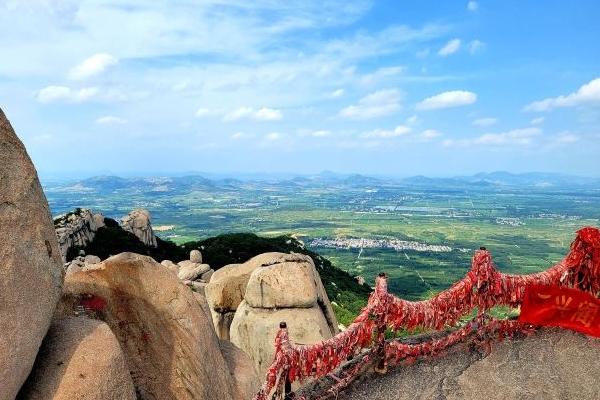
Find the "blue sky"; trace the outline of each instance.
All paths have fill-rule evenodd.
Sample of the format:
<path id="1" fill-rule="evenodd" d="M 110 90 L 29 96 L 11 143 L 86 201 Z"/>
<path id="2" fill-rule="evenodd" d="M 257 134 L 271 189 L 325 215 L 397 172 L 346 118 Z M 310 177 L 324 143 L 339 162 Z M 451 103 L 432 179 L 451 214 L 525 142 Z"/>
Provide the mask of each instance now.
<path id="1" fill-rule="evenodd" d="M 600 1 L 354 1 L 332 0 L 275 1 L 215 0 L 195 1 L 81 0 L 0 0 L 0 104 L 26 145 L 41 174 L 137 174 L 203 171 L 224 173 L 249 172 L 287 172 L 312 173 L 324 170 L 381 175 L 454 175 L 496 170 L 556 172 L 600 176 L 600 75 Z"/>

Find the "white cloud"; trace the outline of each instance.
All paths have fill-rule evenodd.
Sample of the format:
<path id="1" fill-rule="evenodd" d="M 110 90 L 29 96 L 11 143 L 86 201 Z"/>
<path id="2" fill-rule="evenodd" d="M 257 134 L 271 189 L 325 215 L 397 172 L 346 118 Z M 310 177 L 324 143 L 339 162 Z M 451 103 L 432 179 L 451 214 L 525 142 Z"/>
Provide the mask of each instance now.
<path id="1" fill-rule="evenodd" d="M 422 131 L 420 137 L 426 140 L 431 140 L 438 137 L 442 136 L 442 133 L 436 130 L 432 129 L 428 129 L 424 131 Z"/>
<path id="2" fill-rule="evenodd" d="M 58 101 L 75 102 L 85 102 L 98 94 L 98 89 L 95 87 L 88 87 L 75 90 L 65 86 L 47 86 L 39 91 L 36 97 L 37 100 L 42 103 L 49 103 Z"/>
<path id="3" fill-rule="evenodd" d="M 454 91 L 447 91 L 434 96 L 429 97 L 423 100 L 416 105 L 416 110 L 430 110 L 447 108 L 463 106 L 472 104 L 477 101 L 477 96 L 474 92 L 459 90 Z"/>
<path id="4" fill-rule="evenodd" d="M 105 53 L 98 53 L 86 59 L 70 70 L 69 75 L 70 79 L 81 80 L 86 79 L 101 73 L 109 67 L 118 64 L 118 59 L 109 54 Z"/>
<path id="5" fill-rule="evenodd" d="M 406 123 L 409 125 L 414 125 L 418 123 L 420 121 L 418 116 L 416 115 L 411 115 L 413 116 L 409 117 L 406 119 Z"/>
<path id="6" fill-rule="evenodd" d="M 326 137 L 331 136 L 332 132 L 328 130 L 316 130 L 318 131 L 313 131 L 309 133 L 309 136 L 316 137 Z"/>
<path id="7" fill-rule="evenodd" d="M 105 116 L 97 118 L 95 122 L 98 124 L 108 125 L 123 124 L 124 124 L 128 121 L 124 119 L 119 117 L 113 116 L 107 115 L 109 116 Z"/>
<path id="8" fill-rule="evenodd" d="M 449 41 L 438 51 L 438 55 L 443 56 L 448 56 L 455 53 L 456 52 L 460 49 L 461 45 L 461 40 L 457 38 L 456 38 Z"/>
<path id="9" fill-rule="evenodd" d="M 469 42 L 468 48 L 469 46 L 469 52 L 470 54 L 474 54 L 478 52 L 484 48 L 485 47 L 485 43 L 479 40 L 476 39 Z"/>
<path id="10" fill-rule="evenodd" d="M 475 126 L 477 126 L 484 127 L 491 126 L 497 123 L 497 119 L 495 118 L 488 117 L 486 118 L 482 118 L 476 119 L 471 123 Z"/>
<path id="11" fill-rule="evenodd" d="M 450 139 L 443 142 L 444 146 L 460 146 L 464 147 L 469 146 L 524 146 L 531 145 L 537 137 L 541 136 L 542 132 L 540 128 L 530 127 L 528 128 L 514 129 L 506 132 L 496 133 L 487 133 L 471 139 L 462 139 L 456 140 Z"/>
<path id="12" fill-rule="evenodd" d="M 401 95 L 399 91 L 395 89 L 386 89 L 374 92 L 364 97 L 355 105 L 348 106 L 340 111 L 340 116 L 351 119 L 368 119 L 380 117 L 392 114 L 400 109 L 400 105 Z"/>
<path id="13" fill-rule="evenodd" d="M 345 94 L 345 90 L 341 88 L 334 91 L 330 94 L 330 97 L 334 98 L 338 98 L 343 96 Z"/>
<path id="14" fill-rule="evenodd" d="M 525 111 L 542 112 L 551 110 L 555 108 L 572 107 L 590 103 L 600 103 L 600 78 L 596 78 L 580 87 L 577 91 L 567 95 L 562 95 L 557 97 L 545 99 L 531 103 L 524 108 Z"/>
<path id="15" fill-rule="evenodd" d="M 400 125 L 396 127 L 396 128 L 392 130 L 388 130 L 378 129 L 363 133 L 360 137 L 367 138 L 392 138 L 407 135 L 411 130 L 409 127 Z"/>
<path id="16" fill-rule="evenodd" d="M 479 7 L 478 3 L 475 1 L 469 1 L 467 4 L 467 9 L 472 12 L 477 11 Z"/>
<path id="17" fill-rule="evenodd" d="M 253 118 L 257 120 L 266 121 L 272 121 L 281 120 L 282 118 L 282 114 L 280 110 L 268 108 L 262 108 L 255 112 Z"/>
<path id="18" fill-rule="evenodd" d="M 277 132 L 273 132 L 265 135 L 265 140 L 270 141 L 274 141 L 278 140 L 282 138 L 282 134 L 281 134 Z"/>
<path id="19" fill-rule="evenodd" d="M 569 132 L 564 132 L 560 134 L 555 138 L 555 142 L 559 144 L 569 144 L 574 143 L 580 140 L 580 136 L 573 134 Z"/>
<path id="20" fill-rule="evenodd" d="M 231 134 L 231 139 L 236 140 L 249 139 L 255 137 L 255 135 L 250 133 L 241 132 L 237 132 L 232 135 Z"/>
<path id="21" fill-rule="evenodd" d="M 212 114 L 211 110 L 210 110 L 206 108 L 199 108 L 195 113 L 195 117 L 198 118 L 202 118 L 208 116 Z"/>
<path id="22" fill-rule="evenodd" d="M 535 117 L 537 118 L 533 118 L 530 122 L 531 125 L 541 125 L 545 120 L 545 118 L 543 117 Z"/>
<path id="23" fill-rule="evenodd" d="M 257 110 L 251 107 L 241 107 L 231 112 L 226 114 L 223 118 L 224 121 L 236 121 L 242 119 L 252 119 L 258 121 L 274 121 L 281 120 L 283 116 L 280 110 L 269 108 L 264 107 Z"/>
<path id="24" fill-rule="evenodd" d="M 364 75 L 360 80 L 362 84 L 368 85 L 376 83 L 386 79 L 392 77 L 399 75 L 407 69 L 403 66 L 393 66 L 391 67 L 383 67 L 378 69 L 371 73 Z"/>

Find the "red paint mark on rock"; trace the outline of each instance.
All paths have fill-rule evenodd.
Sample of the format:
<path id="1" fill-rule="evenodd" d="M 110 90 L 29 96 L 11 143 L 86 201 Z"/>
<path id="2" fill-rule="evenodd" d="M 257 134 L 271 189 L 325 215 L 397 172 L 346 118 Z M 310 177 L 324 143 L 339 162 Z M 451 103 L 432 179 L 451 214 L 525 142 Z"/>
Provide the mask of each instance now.
<path id="1" fill-rule="evenodd" d="M 107 305 L 106 300 L 101 297 L 93 295 L 89 295 L 84 297 L 80 300 L 80 304 L 83 308 L 87 310 L 99 312 L 105 310 Z"/>

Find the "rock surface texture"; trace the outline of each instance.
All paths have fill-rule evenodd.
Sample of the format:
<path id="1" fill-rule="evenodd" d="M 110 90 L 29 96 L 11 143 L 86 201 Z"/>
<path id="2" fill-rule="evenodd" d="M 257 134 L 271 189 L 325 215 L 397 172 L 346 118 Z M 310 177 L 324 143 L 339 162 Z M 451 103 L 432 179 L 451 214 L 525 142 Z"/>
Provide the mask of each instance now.
<path id="1" fill-rule="evenodd" d="M 571 399 L 594 400 L 599 398 L 600 382 L 597 377 L 598 360 L 600 356 L 600 340 L 563 330 L 544 330 L 523 339 L 506 340 L 493 345 L 490 354 L 486 356 L 474 351 L 470 351 L 464 346 L 458 346 L 447 354 L 411 365 L 392 369 L 386 375 L 368 376 L 339 396 L 340 400 L 368 399 L 375 400 L 432 399 L 436 400 L 483 399 L 503 400 L 542 399 Z"/>
<path id="2" fill-rule="evenodd" d="M 133 383 L 120 344 L 106 323 L 82 317 L 72 317 L 53 322 L 49 331 L 43 342 L 32 372 L 19 394 L 19 400 L 70 400 L 75 399 L 98 400 L 136 400 Z"/>
<path id="3" fill-rule="evenodd" d="M 157 247 L 157 240 L 151 225 L 151 219 L 150 212 L 144 209 L 135 209 L 126 216 L 121 219 L 121 225 L 124 230 L 132 233 L 142 241 L 146 246 Z"/>
<path id="4" fill-rule="evenodd" d="M 230 341 L 250 356 L 260 376 L 264 376 L 268 365 L 272 362 L 274 353 L 274 339 L 281 321 L 286 321 L 292 341 L 296 343 L 311 344 L 330 337 L 337 333 L 337 322 L 311 257 L 300 254 L 267 253 L 256 257 L 241 265 L 239 275 L 229 271 L 230 284 L 221 286 L 217 293 L 209 296 L 209 289 L 217 280 L 217 276 L 221 270 L 215 272 L 210 284 L 206 288 L 210 308 L 224 316 L 223 310 L 230 311 L 235 305 L 235 314 L 229 330 Z M 239 287 L 247 279 L 245 291 Z M 241 272 L 251 273 L 247 278 Z M 244 297 L 239 304 L 240 294 Z"/>
<path id="5" fill-rule="evenodd" d="M 36 171 L 22 143 L 17 137 L 4 113 L 0 110 L 0 284 L 0 400 L 13 399 L 30 372 L 42 340 L 50 324 L 53 312 L 60 295 L 63 276 L 62 259 L 47 202 L 38 179 Z"/>
<path id="6" fill-rule="evenodd" d="M 88 209 L 78 209 L 74 211 L 54 218 L 54 224 L 60 247 L 61 253 L 63 257 L 63 262 L 66 262 L 68 256 L 71 249 L 78 247 L 83 248 L 92 242 L 99 227 L 104 225 L 98 225 L 103 219 L 100 214 L 95 215 Z"/>
<path id="7" fill-rule="evenodd" d="M 201 400 L 233 398 L 235 385 L 231 377 L 209 319 L 192 291 L 178 280 L 172 272 L 149 257 L 128 253 L 123 253 L 67 276 L 59 314 L 67 314 L 83 310 L 89 316 L 101 319 L 108 324 L 121 344 L 132 376 L 138 397 L 143 400 L 156 399 L 194 399 Z"/>
<path id="8" fill-rule="evenodd" d="M 236 399 L 243 400 L 252 399 L 260 388 L 262 383 L 255 370 L 253 362 L 245 353 L 230 342 L 226 340 L 221 340 L 220 343 L 222 352 L 224 356 L 232 377 L 236 382 Z"/>

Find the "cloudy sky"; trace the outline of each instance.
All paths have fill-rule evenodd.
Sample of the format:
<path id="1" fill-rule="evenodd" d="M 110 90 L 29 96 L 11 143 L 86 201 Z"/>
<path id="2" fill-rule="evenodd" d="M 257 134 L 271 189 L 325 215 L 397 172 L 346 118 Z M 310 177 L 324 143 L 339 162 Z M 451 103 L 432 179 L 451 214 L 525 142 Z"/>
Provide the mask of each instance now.
<path id="1" fill-rule="evenodd" d="M 229 173 L 270 171 L 308 173 L 325 170 L 382 175 L 450 175 L 499 170 L 521 171 L 550 171 L 600 176 L 600 39 L 599 1 L 496 1 L 242 0 L 0 0 L 0 106 L 6 112 L 42 174 L 144 174 L 201 171 Z"/>

